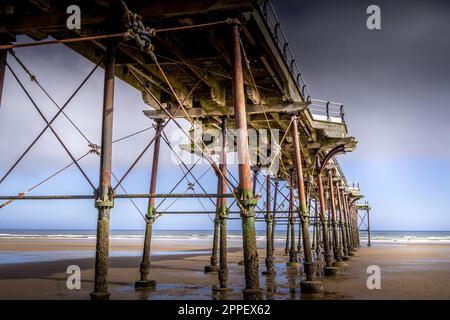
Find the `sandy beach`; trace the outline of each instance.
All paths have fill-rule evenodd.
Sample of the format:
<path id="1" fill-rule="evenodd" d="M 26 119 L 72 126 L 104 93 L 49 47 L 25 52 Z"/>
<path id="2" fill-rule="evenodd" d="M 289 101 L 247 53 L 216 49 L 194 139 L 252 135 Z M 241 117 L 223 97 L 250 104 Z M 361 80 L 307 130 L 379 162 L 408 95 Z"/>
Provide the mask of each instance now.
<path id="1" fill-rule="evenodd" d="M 283 253 L 281 248 L 276 249 L 276 277 L 267 281 L 265 276 L 261 276 L 261 287 L 265 289 L 274 285 L 274 292 L 265 291 L 265 298 L 272 299 L 450 299 L 450 245 L 438 244 L 377 244 L 371 247 L 363 247 L 358 250 L 357 254 L 342 271 L 340 275 L 332 279 L 320 277 L 324 282 L 325 294 L 318 296 L 301 296 L 299 288 L 299 276 L 286 270 L 285 264 L 288 259 Z M 91 240 L 45 240 L 23 239 L 2 239 L 0 246 L 0 299 L 88 299 L 93 286 L 94 251 L 95 242 Z M 224 299 L 212 294 L 211 287 L 217 283 L 217 274 L 204 274 L 203 269 L 209 261 L 209 242 L 204 240 L 192 241 L 154 241 L 151 273 L 149 278 L 157 281 L 157 290 L 153 292 L 134 291 L 134 283 L 139 277 L 139 267 L 142 245 L 140 240 L 113 240 L 111 244 L 110 257 L 109 282 L 111 299 Z M 242 299 L 243 273 L 244 267 L 237 263 L 243 258 L 239 241 L 231 241 L 229 251 L 229 287 L 234 290 L 226 299 Z M 68 290 L 66 284 L 67 275 L 66 270 L 69 265 L 78 265 L 81 270 L 82 285 L 80 290 Z M 366 286 L 367 275 L 366 270 L 369 265 L 378 265 L 381 269 L 381 290 L 368 290 Z M 261 243 L 260 257 L 260 272 L 265 269 L 264 262 L 265 252 Z"/>

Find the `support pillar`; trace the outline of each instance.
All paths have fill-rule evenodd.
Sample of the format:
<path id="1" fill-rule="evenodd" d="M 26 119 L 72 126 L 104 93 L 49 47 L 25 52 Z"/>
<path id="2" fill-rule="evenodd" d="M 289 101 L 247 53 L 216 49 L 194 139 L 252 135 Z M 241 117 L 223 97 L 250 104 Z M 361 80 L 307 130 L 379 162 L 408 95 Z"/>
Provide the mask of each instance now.
<path id="1" fill-rule="evenodd" d="M 294 198 L 293 171 L 292 169 L 290 176 L 290 181 L 289 186 L 290 184 L 289 203 L 289 218 L 287 223 L 290 227 L 289 226 L 290 232 L 290 240 L 289 257 L 289 261 L 286 266 L 293 268 L 297 268 L 299 267 L 295 245 L 295 228 L 294 205 Z"/>
<path id="2" fill-rule="evenodd" d="M 276 215 L 277 207 L 278 203 L 277 202 L 278 190 L 279 182 L 277 178 L 274 183 L 274 201 L 273 205 L 272 224 L 271 240 L 272 244 L 272 255 L 275 251 L 275 242 L 276 224 Z"/>
<path id="3" fill-rule="evenodd" d="M 319 281 L 315 281 L 315 264 L 313 263 L 309 232 L 309 213 L 306 206 L 305 188 L 304 183 L 302 167 L 301 154 L 299 136 L 298 125 L 297 123 L 298 119 L 297 115 L 292 115 L 292 133 L 294 148 L 294 152 L 295 168 L 297 176 L 297 185 L 299 197 L 299 218 L 302 222 L 303 243 L 304 253 L 304 269 L 306 276 L 306 281 L 301 281 L 301 291 L 304 293 L 318 293 L 323 292 L 323 284 Z"/>
<path id="4" fill-rule="evenodd" d="M 216 202 L 216 213 L 214 221 L 213 241 L 211 257 L 210 258 L 210 265 L 206 265 L 204 268 L 204 273 L 210 273 L 216 272 L 220 269 L 217 263 L 219 241 L 220 219 L 220 211 L 222 207 L 222 199 L 217 197 Z M 221 175 L 217 174 L 218 179 L 217 192 L 219 195 L 222 189 L 223 180 Z M 220 162 L 219 166 L 223 164 Z"/>
<path id="5" fill-rule="evenodd" d="M 348 196 L 343 191 L 344 216 L 345 218 L 346 229 L 347 233 L 347 237 L 348 243 L 347 241 L 348 249 L 348 255 L 351 256 L 355 256 L 355 254 L 353 251 L 353 242 L 352 227 L 350 218 L 350 214 L 348 204 Z"/>
<path id="6" fill-rule="evenodd" d="M 322 175 L 322 170 L 320 170 L 319 159 L 317 157 L 317 180 L 319 192 L 320 210 L 320 218 L 322 226 L 322 234 L 324 246 L 324 258 L 325 262 L 324 273 L 327 276 L 333 276 L 337 274 L 339 270 L 338 268 L 332 266 L 333 260 L 333 255 L 331 251 L 330 246 L 328 226 L 328 220 L 326 212 L 323 182 Z"/>
<path id="7" fill-rule="evenodd" d="M 96 196 L 95 205 L 98 210 L 95 269 L 94 291 L 90 295 L 91 299 L 96 300 L 104 300 L 109 299 L 108 284 L 107 280 L 108 276 L 109 243 L 110 223 L 110 211 L 113 206 L 113 191 L 111 187 L 112 142 L 113 124 L 114 90 L 115 66 L 116 42 L 109 41 L 106 48 L 104 87 L 102 126 L 102 138 L 100 168 L 100 173 L 99 186 L 96 192 Z"/>
<path id="8" fill-rule="evenodd" d="M 245 103 L 242 63 L 239 29 L 240 25 L 238 21 L 234 21 L 231 26 L 232 34 L 232 82 L 235 118 L 235 123 L 237 139 L 238 168 L 239 174 L 239 184 L 237 192 L 238 202 L 241 213 L 243 244 L 246 288 L 243 291 L 244 299 L 249 300 L 262 299 L 262 291 L 259 285 L 258 262 L 258 257 L 256 241 L 255 220 L 255 214 L 254 209 L 257 200 L 253 196 L 252 189 L 249 152 L 248 143 L 248 138 Z"/>
<path id="9" fill-rule="evenodd" d="M 220 292 L 228 292 L 233 290 L 227 287 L 228 274 L 227 259 L 227 221 L 228 217 L 227 198 L 218 198 L 217 203 L 217 210 L 220 223 L 220 239 L 219 268 L 218 273 L 219 287 L 213 287 L 213 291 Z M 226 178 L 227 174 L 227 118 L 222 116 L 222 139 L 221 158 L 219 168 L 221 174 L 219 177 L 219 183 L 220 189 L 217 193 L 221 194 L 226 194 L 227 190 Z"/>
<path id="10" fill-rule="evenodd" d="M 336 208 L 336 202 L 334 189 L 333 176 L 333 170 L 329 170 L 328 175 L 330 191 L 331 208 L 332 216 L 332 224 L 333 250 L 335 262 L 334 261 L 333 266 L 340 267 L 342 264 L 342 251 L 339 240 L 339 234 L 337 217 Z"/>
<path id="11" fill-rule="evenodd" d="M 299 254 L 298 258 L 299 260 L 301 259 L 300 255 L 302 251 L 302 233 L 301 222 L 299 218 L 298 227 L 298 231 L 297 248 L 297 253 Z M 308 199 L 309 204 L 308 207 L 308 212 L 311 205 L 311 199 Z"/>
<path id="12" fill-rule="evenodd" d="M 290 231 L 291 225 L 289 221 L 289 219 L 286 225 L 286 233 L 285 244 L 284 255 L 288 255 L 289 253 L 290 234 Z"/>
<path id="13" fill-rule="evenodd" d="M 353 213 L 353 225 L 354 231 L 355 237 L 354 235 L 355 241 L 355 246 L 354 244 L 355 250 L 360 247 L 359 231 L 358 222 L 358 212 L 355 206 L 352 204 L 350 207 Z"/>
<path id="14" fill-rule="evenodd" d="M 266 214 L 265 218 L 266 226 L 266 257 L 265 261 L 266 269 L 262 274 L 269 275 L 274 275 L 275 273 L 273 266 L 273 258 L 272 235 L 273 230 L 272 229 L 272 225 L 273 219 L 271 211 L 270 213 L 271 207 L 271 198 L 270 194 L 271 190 L 270 176 L 268 171 L 266 178 Z"/>
<path id="15" fill-rule="evenodd" d="M 321 235 L 321 229 L 320 227 L 321 225 L 319 221 L 318 204 L 317 197 L 315 200 L 315 213 L 314 218 L 315 216 L 315 222 L 313 227 L 314 229 L 314 237 L 315 245 L 316 261 L 319 266 L 319 262 L 322 260 L 321 255 L 322 251 L 321 240 L 320 233 Z"/>
<path id="16" fill-rule="evenodd" d="M 145 217 L 146 221 L 145 235 L 142 260 L 140 266 L 140 280 L 136 281 L 135 286 L 136 289 L 143 289 L 154 290 L 156 286 L 156 282 L 147 278 L 150 272 L 151 260 L 152 227 L 155 220 L 155 216 L 156 212 L 155 207 L 155 198 L 149 198 L 148 200 L 147 213 Z M 159 161 L 160 145 L 161 135 L 163 120 L 155 120 L 156 126 L 154 145 L 152 164 L 149 194 L 156 194 L 156 188 L 157 174 Z"/>
<path id="17" fill-rule="evenodd" d="M 367 231 L 368 241 L 367 246 L 371 247 L 371 240 L 370 223 L 370 211 L 371 210 L 367 209 Z"/>
<path id="18" fill-rule="evenodd" d="M 343 205 L 343 195 L 341 191 L 341 187 L 339 182 L 336 182 L 337 196 L 339 211 L 339 220 L 341 233 L 342 243 L 342 247 L 343 255 L 342 259 L 343 261 L 347 261 L 351 259 L 351 258 L 348 253 L 348 247 L 347 228 L 345 218 L 345 213 Z"/>

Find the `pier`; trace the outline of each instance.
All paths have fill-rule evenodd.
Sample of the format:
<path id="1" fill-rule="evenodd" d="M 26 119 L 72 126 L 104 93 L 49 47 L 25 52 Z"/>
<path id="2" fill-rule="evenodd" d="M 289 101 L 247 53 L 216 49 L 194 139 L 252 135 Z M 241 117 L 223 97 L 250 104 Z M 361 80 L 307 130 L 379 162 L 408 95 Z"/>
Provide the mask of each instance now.
<path id="1" fill-rule="evenodd" d="M 57 201 L 91 201 L 98 214 L 94 282 L 90 299 L 100 300 L 109 299 L 108 270 L 110 227 L 115 201 L 131 201 L 138 198 L 149 199 L 143 216 L 145 227 L 139 278 L 134 283 L 136 290 L 158 290 L 158 280 L 151 277 L 152 229 L 164 215 L 211 214 L 215 216 L 210 227 L 214 232 L 210 261 L 203 272 L 217 274 L 217 285 L 211 290 L 225 296 L 230 290 L 227 285 L 227 221 L 235 219 L 242 222 L 243 276 L 242 297 L 247 300 L 263 299 L 265 295 L 259 280 L 274 275 L 275 227 L 286 229 L 286 268 L 296 271 L 302 294 L 320 294 L 325 290 L 320 277 L 338 277 L 341 268 L 352 260 L 361 244 L 370 246 L 370 204 L 365 202 L 358 183 L 349 183 L 337 157 L 356 149 L 358 141 L 347 131 L 344 103 L 313 98 L 301 72 L 300 65 L 290 47 L 271 1 L 220 0 L 200 1 L 148 1 L 129 0 L 79 1 L 82 17 L 82 29 L 68 30 L 66 9 L 73 1 L 39 0 L 0 5 L 0 108 L 5 72 L 9 72 L 45 123 L 42 130 L 14 163 L 0 171 L 0 184 L 7 183 L 8 177 L 46 131 L 50 131 L 71 159 L 71 163 L 28 189 L 13 195 L 0 195 L 0 209 L 20 201 L 52 200 Z M 116 78 L 120 78 L 140 92 L 148 108 L 142 112 L 155 134 L 122 176 L 116 176 L 112 167 L 113 141 L 114 94 Z M 16 52 L 40 45 L 50 46 L 58 43 L 63 44 L 94 63 L 91 72 L 63 105 L 58 105 L 36 75 L 31 73 Z M 100 142 L 96 143 L 86 136 L 64 111 L 95 71 L 104 68 L 103 107 Z M 193 187 L 184 193 L 158 193 L 158 174 L 161 144 L 167 144 L 178 159 L 178 164 L 185 174 L 175 187 L 189 177 L 203 192 L 194 192 Z M 66 195 L 40 195 L 37 191 L 40 185 L 51 182 L 52 178 L 72 166 L 76 166 L 92 190 L 92 194 Z M 152 150 L 149 189 L 137 194 L 127 193 L 122 184 L 148 150 Z M 215 211 L 159 211 L 156 200 L 169 198 L 182 200 L 190 198 L 207 199 L 215 205 Z M 32 81 L 54 104 L 57 110 L 52 119 L 45 116 L 39 104 L 28 92 L 18 74 L 9 64 L 14 59 Z M 57 132 L 52 123 L 63 116 L 80 133 L 80 143 L 86 143 L 86 154 L 76 158 L 64 141 L 64 132 Z M 207 161 L 218 178 L 215 190 L 206 190 L 191 171 L 200 160 Z M 79 161 L 89 155 L 99 157 L 100 181 L 91 181 Z M 169 123 L 176 126 L 180 134 L 190 142 L 177 146 L 171 144 L 164 130 Z M 265 227 L 265 263 L 260 263 L 256 238 L 257 227 Z M 35 41 L 16 43 L 16 36 L 26 35 Z M 368 244 L 360 242 L 360 232 L 368 232 Z M 188 164 L 181 156 L 182 152 L 196 160 Z M 232 153 L 237 155 L 233 164 L 228 157 Z M 237 174 L 233 174 L 231 167 L 235 167 Z"/>

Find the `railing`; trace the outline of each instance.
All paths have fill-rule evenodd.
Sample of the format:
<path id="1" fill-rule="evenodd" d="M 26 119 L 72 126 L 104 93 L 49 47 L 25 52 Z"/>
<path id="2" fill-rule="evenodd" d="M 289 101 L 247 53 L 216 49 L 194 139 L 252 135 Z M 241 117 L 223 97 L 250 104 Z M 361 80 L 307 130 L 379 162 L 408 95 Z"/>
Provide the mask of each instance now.
<path id="1" fill-rule="evenodd" d="M 293 54 L 279 20 L 270 0 L 265 0 L 261 8 L 265 19 L 274 38 L 278 46 L 281 51 L 286 62 L 294 79 L 295 79 L 298 89 L 301 93 L 303 97 L 306 101 L 311 101 L 311 96 L 307 88 L 304 80 L 302 76 L 298 65 Z"/>
<path id="2" fill-rule="evenodd" d="M 353 183 L 348 185 L 347 188 L 349 190 L 353 191 L 358 192 L 360 191 L 359 182 L 355 184 L 354 181 Z"/>
<path id="3" fill-rule="evenodd" d="M 309 106 L 309 110 L 314 120 L 325 121 L 330 122 L 341 123 L 345 123 L 344 114 L 345 116 L 343 104 L 335 102 L 327 101 L 312 99 Z"/>
<path id="4" fill-rule="evenodd" d="M 345 123 L 344 118 L 344 109 L 342 104 L 334 102 L 324 101 L 312 99 L 310 94 L 307 88 L 294 55 L 290 47 L 287 39 L 277 15 L 270 0 L 265 0 L 261 8 L 267 24 L 287 64 L 292 75 L 296 82 L 297 87 L 304 99 L 310 103 L 309 109 L 313 117 L 312 119 L 330 122 Z"/>

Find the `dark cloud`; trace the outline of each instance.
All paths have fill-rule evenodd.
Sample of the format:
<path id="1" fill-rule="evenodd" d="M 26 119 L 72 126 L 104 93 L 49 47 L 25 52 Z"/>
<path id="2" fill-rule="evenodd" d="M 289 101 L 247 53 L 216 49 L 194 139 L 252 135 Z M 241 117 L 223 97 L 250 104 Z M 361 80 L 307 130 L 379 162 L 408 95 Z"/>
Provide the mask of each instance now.
<path id="1" fill-rule="evenodd" d="M 423 154 L 425 145 L 434 156 L 450 156 L 449 143 L 435 137 L 450 136 L 450 129 L 446 124 L 450 116 L 448 105 L 450 100 L 450 63 L 448 58 L 450 54 L 450 8 L 449 1 L 403 1 L 346 1 L 278 1 L 275 5 L 290 43 L 295 52 L 307 84 L 313 97 L 340 101 L 345 105 L 350 133 L 356 136 L 360 142 L 359 149 L 355 154 L 362 157 L 419 154 Z M 381 7 L 381 30 L 367 30 L 366 25 L 366 9 L 371 3 Z"/>

